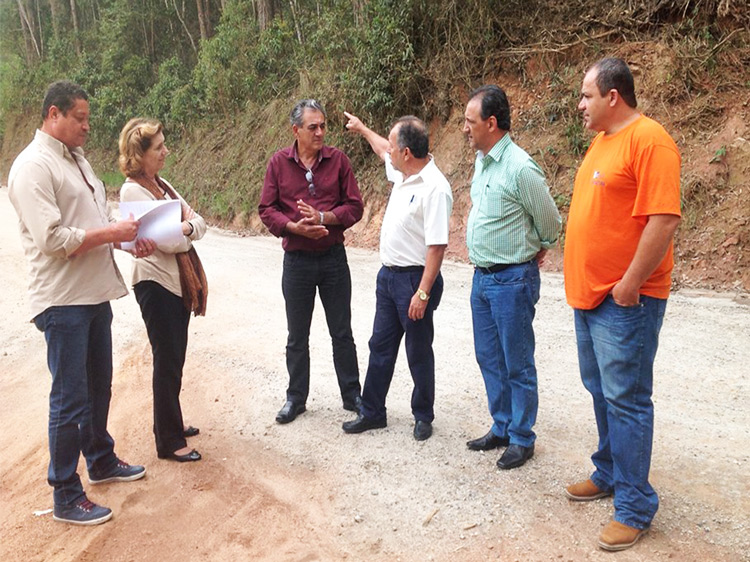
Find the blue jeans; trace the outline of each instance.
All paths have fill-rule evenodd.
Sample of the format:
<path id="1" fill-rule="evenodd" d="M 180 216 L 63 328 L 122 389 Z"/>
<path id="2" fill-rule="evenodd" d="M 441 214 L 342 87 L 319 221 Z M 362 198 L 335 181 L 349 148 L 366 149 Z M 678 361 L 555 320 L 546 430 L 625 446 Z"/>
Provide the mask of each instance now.
<path id="1" fill-rule="evenodd" d="M 386 418 L 386 398 L 392 379 L 401 339 L 405 334 L 405 349 L 414 387 L 411 399 L 412 412 L 416 420 L 430 423 L 434 420 L 435 366 L 432 344 L 434 335 L 433 314 L 439 304 L 443 290 L 443 279 L 439 273 L 434 282 L 424 316 L 421 320 L 413 321 L 408 318 L 408 311 L 411 300 L 417 289 L 423 275 L 423 271 L 397 272 L 382 266 L 378 274 L 376 285 L 376 310 L 372 335 L 369 342 L 370 354 L 362 397 L 362 415 L 368 418 L 381 420 Z"/>
<path id="2" fill-rule="evenodd" d="M 355 345 L 351 327 L 351 278 L 344 245 L 336 245 L 323 252 L 309 252 L 297 251 L 284 253 L 282 287 L 285 300 L 288 329 L 286 357 L 289 380 L 287 399 L 299 404 L 305 404 L 309 393 L 310 371 L 309 336 L 317 289 L 324 309 L 329 332 L 332 340 L 333 361 L 343 401 L 352 401 L 360 395 L 359 372 Z"/>
<path id="3" fill-rule="evenodd" d="M 651 399 L 653 382 L 653 364 L 658 345 L 658 338 L 666 307 L 666 300 L 640 296 L 640 304 L 633 307 L 620 307 L 609 294 L 597 308 L 590 310 L 574 310 L 580 372 L 583 384 L 592 396 L 599 437 L 598 449 L 591 457 L 596 469 L 590 478 L 599 488 L 606 491 L 614 491 L 615 520 L 641 530 L 649 526 L 658 508 L 658 496 L 648 481 L 652 448 L 654 413 Z"/>
<path id="4" fill-rule="evenodd" d="M 50 462 L 48 472 L 48 482 L 54 489 L 54 504 L 60 506 L 69 506 L 78 503 L 85 495 L 76 469 L 81 452 L 85 457 L 89 474 L 106 474 L 114 468 L 118 461 L 114 453 L 114 441 L 106 429 L 111 396 L 112 364 L 111 322 L 112 313 L 109 301 L 98 305 L 52 306 L 33 319 L 36 327 L 44 333 L 47 344 L 48 366 L 52 376 L 52 385 L 50 395 L 49 430 Z"/>
<path id="5" fill-rule="evenodd" d="M 535 340 L 532 324 L 535 314 L 535 306 L 539 299 L 540 279 L 537 261 L 532 260 L 525 263 L 511 266 L 496 273 L 484 273 L 477 269 L 474 273 L 471 296 L 472 317 L 476 358 L 484 380 L 490 413 L 494 422 L 491 430 L 498 437 L 509 437 L 511 443 L 529 448 L 535 441 L 535 434 L 532 429 L 536 420 L 538 406 L 537 375 L 534 358 Z"/>

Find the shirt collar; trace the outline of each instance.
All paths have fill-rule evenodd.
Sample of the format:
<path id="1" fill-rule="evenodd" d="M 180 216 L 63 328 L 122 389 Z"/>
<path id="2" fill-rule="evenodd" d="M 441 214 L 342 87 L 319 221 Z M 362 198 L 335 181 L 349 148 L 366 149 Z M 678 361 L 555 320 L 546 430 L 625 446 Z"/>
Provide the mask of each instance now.
<path id="1" fill-rule="evenodd" d="M 506 132 L 503 136 L 491 149 L 486 155 L 479 151 L 477 153 L 477 158 L 485 165 L 489 164 L 489 159 L 499 162 L 508 146 L 511 144 L 510 133 Z"/>
<path id="2" fill-rule="evenodd" d="M 434 158 L 430 152 L 428 163 L 417 173 L 412 175 L 407 178 L 404 178 L 403 183 L 411 183 L 421 178 L 424 182 L 424 178 L 429 172 L 432 167 L 435 167 Z"/>
<path id="3" fill-rule="evenodd" d="M 54 137 L 38 128 L 34 137 L 37 141 L 63 157 L 71 160 L 75 160 L 75 157 L 82 158 L 84 157 L 84 150 L 80 147 L 76 147 L 71 150 L 63 143 Z"/>
<path id="4" fill-rule="evenodd" d="M 299 156 L 297 148 L 297 141 L 295 140 L 293 144 L 287 150 L 287 157 L 293 160 L 302 166 Z M 330 158 L 332 154 L 332 148 L 328 146 L 324 145 L 319 152 L 315 163 L 320 163 L 322 159 L 326 158 Z"/>

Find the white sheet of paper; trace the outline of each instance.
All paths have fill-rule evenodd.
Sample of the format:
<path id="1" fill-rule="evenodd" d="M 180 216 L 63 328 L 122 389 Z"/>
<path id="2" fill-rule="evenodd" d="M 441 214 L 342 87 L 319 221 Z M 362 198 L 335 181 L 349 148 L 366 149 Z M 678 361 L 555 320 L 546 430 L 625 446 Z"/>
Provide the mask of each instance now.
<path id="1" fill-rule="evenodd" d="M 131 214 L 141 222 L 138 232 L 137 239 L 149 238 L 158 244 L 175 244 L 180 242 L 183 235 L 181 221 L 181 204 L 179 200 L 160 200 L 158 201 L 142 201 L 120 202 L 119 208 L 122 217 L 126 218 Z M 121 248 L 126 250 L 134 248 L 135 241 L 121 243 Z"/>

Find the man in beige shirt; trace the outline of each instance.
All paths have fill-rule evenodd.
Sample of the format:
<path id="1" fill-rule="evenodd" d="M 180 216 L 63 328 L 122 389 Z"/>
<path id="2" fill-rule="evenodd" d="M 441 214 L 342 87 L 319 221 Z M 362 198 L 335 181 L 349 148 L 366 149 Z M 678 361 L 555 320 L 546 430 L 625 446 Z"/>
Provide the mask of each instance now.
<path id="1" fill-rule="evenodd" d="M 61 80 L 48 88 L 42 107 L 43 123 L 32 141 L 16 159 L 9 174 L 9 197 L 18 215 L 22 246 L 31 266 L 29 291 L 33 322 L 46 335 L 48 364 L 52 377 L 49 418 L 50 461 L 47 480 L 54 489 L 54 520 L 82 525 L 94 525 L 111 519 L 111 510 L 88 501 L 76 470 L 81 452 L 86 459 L 90 483 L 137 480 L 145 475 L 144 466 L 132 466 L 118 459 L 114 452 L 114 441 L 107 430 L 112 375 L 111 310 L 109 301 L 128 293 L 114 260 L 113 248 L 136 238 L 139 224 L 133 217 L 116 223 L 108 209 L 104 186 L 84 157 L 82 149 L 89 131 L 89 106 L 87 93 L 75 84 Z M 133 252 L 139 258 L 154 251 L 153 242 L 139 239 Z"/>

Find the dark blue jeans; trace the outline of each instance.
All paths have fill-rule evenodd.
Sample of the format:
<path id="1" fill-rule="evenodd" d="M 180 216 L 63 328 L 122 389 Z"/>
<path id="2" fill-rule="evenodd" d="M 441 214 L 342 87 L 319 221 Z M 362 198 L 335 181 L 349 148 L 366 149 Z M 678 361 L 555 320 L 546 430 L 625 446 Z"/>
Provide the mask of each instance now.
<path id="1" fill-rule="evenodd" d="M 614 491 L 615 520 L 640 530 L 649 526 L 658 508 L 658 497 L 648 480 L 652 450 L 654 411 L 651 398 L 653 385 L 653 365 L 658 345 L 658 338 L 666 307 L 666 300 L 640 296 L 640 305 L 632 307 L 617 306 L 610 294 L 597 308 L 590 310 L 575 310 L 575 323 L 580 371 L 583 384 L 592 396 L 599 437 L 598 449 L 591 457 L 596 469 L 590 478 L 601 490 Z"/>
<path id="2" fill-rule="evenodd" d="M 154 281 L 141 281 L 134 286 L 134 292 L 142 313 L 152 350 L 153 362 L 152 386 L 153 390 L 153 427 L 157 453 L 163 456 L 185 447 L 187 443 L 184 436 L 184 427 L 180 401 L 181 384 L 188 340 L 188 332 L 190 313 L 184 305 L 182 298 L 175 295 Z"/>
<path id="3" fill-rule="evenodd" d="M 381 420 L 386 418 L 386 398 L 392 379 L 401 339 L 405 334 L 405 349 L 414 387 L 411 400 L 412 413 L 417 421 L 433 422 L 434 417 L 435 369 L 432 345 L 434 335 L 433 314 L 439 304 L 443 290 L 443 279 L 439 273 L 433 285 L 423 319 L 414 322 L 407 317 L 410 302 L 418 287 L 422 277 L 422 271 L 396 272 L 383 266 L 378 273 L 376 287 L 376 311 L 373 328 L 373 333 L 369 342 L 370 356 L 362 397 L 362 413 L 365 417 Z"/>
<path id="4" fill-rule="evenodd" d="M 310 379 L 309 336 L 317 290 L 319 292 L 332 342 L 334 365 L 342 398 L 347 401 L 352 401 L 360 395 L 359 372 L 355 345 L 351 327 L 351 279 L 344 245 L 336 245 L 326 251 L 318 253 L 297 251 L 284 253 L 282 288 L 286 306 L 288 337 L 286 351 L 287 367 L 290 379 L 286 398 L 298 404 L 305 404 L 308 396 Z"/>
<path id="5" fill-rule="evenodd" d="M 509 437 L 511 443 L 527 447 L 533 445 L 536 436 L 532 429 L 536 419 L 538 407 L 537 374 L 534 358 L 535 338 L 532 324 L 535 314 L 535 306 L 539 299 L 540 279 L 537 261 L 533 260 L 522 264 L 514 265 L 495 273 L 484 273 L 478 270 L 474 273 L 471 296 L 472 317 L 476 358 L 484 380 L 487 394 L 489 410 L 494 422 L 492 432 L 499 437 Z"/>
<path id="6" fill-rule="evenodd" d="M 50 463 L 48 473 L 48 482 L 54 489 L 54 504 L 61 506 L 75 505 L 85 495 L 76 469 L 81 452 L 85 456 L 89 474 L 106 474 L 116 465 L 117 459 L 114 453 L 114 441 L 106 429 L 111 396 L 112 364 L 111 324 L 112 313 L 109 301 L 98 305 L 55 306 L 48 308 L 34 319 L 36 327 L 44 333 L 47 344 L 48 366 L 52 376 L 52 385 L 50 395 L 49 432 Z"/>

